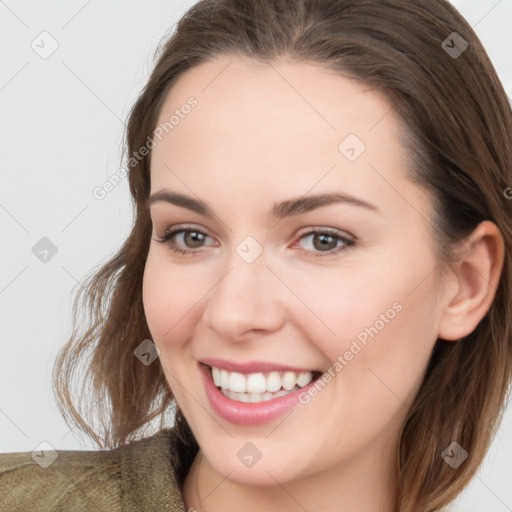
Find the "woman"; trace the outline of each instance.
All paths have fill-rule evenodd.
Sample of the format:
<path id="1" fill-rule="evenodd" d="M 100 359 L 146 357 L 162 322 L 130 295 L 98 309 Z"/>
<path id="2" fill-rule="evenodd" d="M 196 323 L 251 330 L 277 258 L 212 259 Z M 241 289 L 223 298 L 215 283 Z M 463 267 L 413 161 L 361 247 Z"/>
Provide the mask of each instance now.
<path id="1" fill-rule="evenodd" d="M 92 316 L 88 329 L 74 334 L 57 361 L 53 378 L 65 415 L 108 451 L 60 453 L 50 464 L 38 463 L 30 453 L 1 455 L 0 503 L 8 510 L 44 504 L 42 509 L 201 510 L 439 511 L 449 504 L 476 474 L 499 424 L 511 378 L 512 347 L 510 187 L 512 183 L 512 114 L 506 95 L 478 38 L 464 19 L 444 0 L 313 1 L 229 0 L 199 2 L 183 17 L 171 38 L 163 45 L 153 74 L 130 114 L 126 133 L 130 188 L 137 212 L 132 232 L 118 254 L 90 279 L 86 297 L 77 295 L 76 314 L 82 297 Z M 78 361 L 93 349 L 88 375 L 103 425 L 96 427 L 82 414 L 69 387 Z M 144 427 L 176 405 L 176 425 L 144 440 L 136 440 Z"/>

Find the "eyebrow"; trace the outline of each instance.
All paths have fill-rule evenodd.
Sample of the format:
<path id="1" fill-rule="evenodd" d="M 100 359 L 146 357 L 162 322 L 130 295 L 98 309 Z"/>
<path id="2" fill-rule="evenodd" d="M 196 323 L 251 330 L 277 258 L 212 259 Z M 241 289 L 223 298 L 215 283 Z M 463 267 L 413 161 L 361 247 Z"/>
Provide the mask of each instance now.
<path id="1" fill-rule="evenodd" d="M 363 208 L 379 213 L 378 207 L 366 201 L 344 193 L 333 193 L 335 192 L 316 195 L 294 198 L 277 203 L 274 203 L 269 213 L 269 218 L 273 220 L 280 220 L 286 217 L 303 214 L 324 206 L 340 203 L 347 204 Z M 153 194 L 146 202 L 147 209 L 156 203 L 163 202 L 171 204 L 191 210 L 201 215 L 212 219 L 216 216 L 210 208 L 202 201 L 183 194 L 167 190 L 162 190 Z"/>

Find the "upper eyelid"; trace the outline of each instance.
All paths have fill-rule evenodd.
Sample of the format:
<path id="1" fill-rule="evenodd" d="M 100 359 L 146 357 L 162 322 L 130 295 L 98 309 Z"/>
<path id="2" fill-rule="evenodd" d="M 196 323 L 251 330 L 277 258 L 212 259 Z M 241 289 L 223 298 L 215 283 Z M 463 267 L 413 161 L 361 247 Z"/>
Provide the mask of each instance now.
<path id="1" fill-rule="evenodd" d="M 357 242 L 357 237 L 345 231 L 335 228 L 323 226 L 313 226 L 306 226 L 300 229 L 296 235 L 297 241 L 301 239 L 305 236 L 316 234 L 326 234 L 337 237 L 341 240 L 345 239 L 352 242 Z M 212 239 L 216 239 L 216 237 L 209 234 L 209 230 L 196 225 L 191 224 L 179 225 L 180 224 L 164 229 L 163 234 L 169 233 L 173 232 L 173 236 L 183 232 L 193 232 L 195 231 L 200 232 Z"/>
<path id="2" fill-rule="evenodd" d="M 345 234 L 348 236 L 346 237 L 357 238 L 346 231 L 338 228 L 329 227 L 320 225 L 315 226 L 311 225 L 308 225 L 298 230 L 298 234 L 304 234 L 313 231 L 317 232 L 321 231 L 331 232 L 334 234 Z M 184 225 L 177 224 L 163 229 L 164 232 L 168 232 L 173 231 L 177 232 L 180 231 L 197 231 L 202 232 L 213 238 L 216 237 L 209 234 L 210 230 L 201 226 L 193 224 L 182 224 Z"/>
<path id="3" fill-rule="evenodd" d="M 291 248 L 295 250 L 295 245 L 301 242 L 302 239 L 321 234 L 333 237 L 339 242 L 341 242 L 342 246 L 328 251 L 319 251 L 304 249 L 297 249 L 303 253 L 307 253 L 310 257 L 319 258 L 327 258 L 340 256 L 345 251 L 350 248 L 358 246 L 359 242 L 358 238 L 348 233 L 342 234 L 341 230 L 335 228 L 317 227 L 309 226 L 311 227 L 303 228 L 305 232 L 297 234 Z M 215 239 L 203 230 L 192 226 L 187 227 L 179 226 L 169 228 L 165 231 L 158 242 L 165 242 L 169 243 L 176 236 L 184 232 L 200 232 L 209 238 Z M 177 244 L 175 240 L 172 244 L 171 250 L 176 253 L 181 253 L 185 256 L 192 256 L 196 254 L 204 252 L 209 246 L 197 248 L 176 248 Z M 216 242 L 213 246 L 218 246 Z"/>
<path id="4" fill-rule="evenodd" d="M 163 234 L 173 232 L 176 234 L 183 232 L 188 232 L 186 231 L 192 232 L 196 231 L 197 232 L 203 233 L 210 238 L 217 238 L 211 235 L 207 229 L 198 226 L 192 225 L 181 225 L 177 224 L 179 225 L 169 227 L 164 229 Z"/>

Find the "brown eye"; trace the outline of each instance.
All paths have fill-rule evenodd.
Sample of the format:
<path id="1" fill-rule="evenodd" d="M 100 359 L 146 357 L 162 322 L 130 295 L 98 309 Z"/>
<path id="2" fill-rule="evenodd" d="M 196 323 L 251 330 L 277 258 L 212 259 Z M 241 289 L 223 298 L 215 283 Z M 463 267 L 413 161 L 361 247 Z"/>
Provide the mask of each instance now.
<path id="1" fill-rule="evenodd" d="M 322 230 L 314 230 L 304 234 L 300 237 L 300 241 L 309 239 L 308 248 L 303 250 L 304 253 L 317 257 L 327 256 L 335 254 L 346 249 L 347 247 L 355 245 L 355 239 L 340 234 L 339 232 L 324 229 Z"/>
<path id="2" fill-rule="evenodd" d="M 186 246 L 190 248 L 196 248 L 201 247 L 201 246 L 204 241 L 204 236 L 202 233 L 195 231 L 184 231 L 183 241 L 184 241 Z"/>
<path id="3" fill-rule="evenodd" d="M 172 252 L 179 253 L 186 255 L 191 255 L 202 251 L 194 249 L 199 249 L 203 246 L 206 239 L 210 237 L 202 231 L 197 229 L 190 229 L 180 228 L 178 229 L 171 229 L 167 231 L 158 239 L 155 241 L 168 245 Z"/>
<path id="4" fill-rule="evenodd" d="M 338 241 L 335 236 L 319 233 L 315 233 L 313 236 L 313 244 L 314 248 L 321 251 L 325 250 L 329 251 L 334 249 L 337 247 Z"/>

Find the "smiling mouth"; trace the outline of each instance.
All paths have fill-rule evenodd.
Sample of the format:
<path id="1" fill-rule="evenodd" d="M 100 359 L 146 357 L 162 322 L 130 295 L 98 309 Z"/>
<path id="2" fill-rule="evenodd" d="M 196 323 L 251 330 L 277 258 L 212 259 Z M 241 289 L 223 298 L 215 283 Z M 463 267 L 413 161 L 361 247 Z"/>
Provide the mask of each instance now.
<path id="1" fill-rule="evenodd" d="M 269 400 L 290 394 L 298 390 L 316 380 L 323 374 L 319 371 L 304 371 L 300 372 L 288 371 L 277 371 L 248 373 L 244 374 L 238 372 L 234 372 L 212 366 L 206 365 L 215 384 L 221 393 L 231 400 L 248 403 L 255 403 Z"/>

